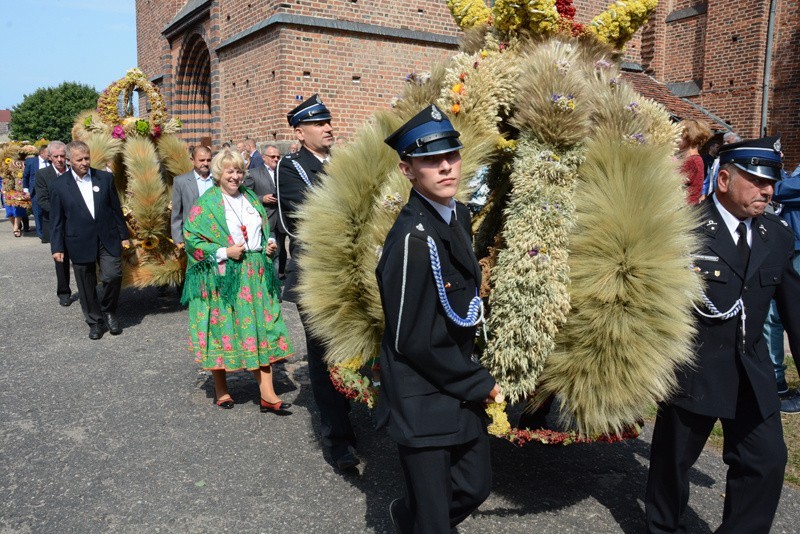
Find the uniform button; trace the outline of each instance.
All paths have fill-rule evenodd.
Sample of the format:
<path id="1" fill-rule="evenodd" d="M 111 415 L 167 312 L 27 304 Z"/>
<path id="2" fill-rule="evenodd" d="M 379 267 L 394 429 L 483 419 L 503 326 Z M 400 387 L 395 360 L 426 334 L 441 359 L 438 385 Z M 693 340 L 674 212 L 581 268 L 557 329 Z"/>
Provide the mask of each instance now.
<path id="1" fill-rule="evenodd" d="M 745 285 L 743 289 L 744 291 L 748 291 L 749 287 Z"/>
<path id="2" fill-rule="evenodd" d="M 778 277 L 774 276 L 773 277 L 773 282 L 777 282 L 778 281 Z"/>

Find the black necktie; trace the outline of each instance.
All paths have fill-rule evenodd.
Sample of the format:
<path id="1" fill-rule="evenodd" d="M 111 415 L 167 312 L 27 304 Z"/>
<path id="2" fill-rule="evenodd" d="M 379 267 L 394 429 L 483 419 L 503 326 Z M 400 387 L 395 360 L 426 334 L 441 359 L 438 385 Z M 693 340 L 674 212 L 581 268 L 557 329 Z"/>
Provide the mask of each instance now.
<path id="1" fill-rule="evenodd" d="M 748 263 L 750 255 L 750 248 L 747 241 L 747 228 L 744 222 L 740 222 L 737 228 L 737 232 L 739 236 L 737 247 L 739 255 L 742 260 L 744 266 L 746 267 Z"/>

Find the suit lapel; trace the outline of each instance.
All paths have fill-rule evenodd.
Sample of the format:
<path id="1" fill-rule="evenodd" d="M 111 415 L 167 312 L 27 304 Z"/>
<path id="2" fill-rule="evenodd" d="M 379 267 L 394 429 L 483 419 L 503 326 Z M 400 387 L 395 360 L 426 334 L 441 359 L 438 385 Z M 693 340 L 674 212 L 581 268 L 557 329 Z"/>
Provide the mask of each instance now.
<path id="1" fill-rule="evenodd" d="M 713 199 L 708 200 L 709 206 L 707 212 L 709 216 L 702 224 L 703 232 L 711 238 L 708 245 L 731 269 L 735 273 L 743 280 L 745 275 L 745 266 L 742 262 L 735 243 L 722 217 L 714 204 Z"/>
<path id="2" fill-rule="evenodd" d="M 101 183 L 95 172 L 94 173 L 91 168 L 89 172 L 90 172 L 92 184 L 92 195 L 94 206 L 94 216 L 95 220 L 99 217 L 98 208 L 102 203 L 99 200 L 102 193 L 101 188 Z"/>
<path id="3" fill-rule="evenodd" d="M 83 210 L 86 216 L 91 220 L 92 216 L 80 190 L 72 173 L 67 170 L 64 177 L 66 181 L 66 186 L 70 191 L 70 198 L 79 206 L 79 210 Z"/>
<path id="4" fill-rule="evenodd" d="M 768 245 L 769 237 L 766 228 L 759 217 L 752 219 L 751 228 L 751 234 L 752 238 L 751 251 L 746 274 L 745 280 L 748 280 L 757 273 L 761 265 L 769 254 L 769 249 Z"/>
<path id="5" fill-rule="evenodd" d="M 465 269 L 471 273 L 475 280 L 480 280 L 478 266 L 475 260 L 470 243 L 470 239 L 461 228 L 457 224 L 455 228 L 451 228 L 448 223 L 443 222 L 441 218 L 434 208 L 425 200 L 418 197 L 418 193 L 412 190 L 412 194 L 410 201 L 414 201 L 426 214 L 430 225 L 433 229 L 439 239 L 451 254 L 452 258 Z M 461 239 L 453 233 L 461 232 Z"/>

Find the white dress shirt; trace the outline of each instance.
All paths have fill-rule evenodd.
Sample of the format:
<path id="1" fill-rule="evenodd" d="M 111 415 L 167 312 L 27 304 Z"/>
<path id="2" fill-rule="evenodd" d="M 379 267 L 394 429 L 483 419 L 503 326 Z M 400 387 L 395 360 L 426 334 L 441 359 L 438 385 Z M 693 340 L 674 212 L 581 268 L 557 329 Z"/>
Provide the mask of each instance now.
<path id="1" fill-rule="evenodd" d="M 431 200 L 426 197 L 420 192 L 420 196 L 430 204 L 434 208 L 445 223 L 449 224 L 452 218 L 455 218 L 457 221 L 456 207 L 455 199 L 451 199 L 448 206 L 443 205 L 437 202 Z"/>
<path id="2" fill-rule="evenodd" d="M 748 246 L 752 246 L 752 233 L 751 229 L 752 223 L 752 218 L 748 218 L 742 221 L 730 213 L 719 201 L 715 194 L 713 198 L 716 206 L 721 215 L 726 226 L 733 239 L 734 243 L 738 245 L 739 237 L 737 230 L 739 223 L 744 222 L 747 228 L 747 236 Z"/>
<path id="3" fill-rule="evenodd" d="M 194 174 L 200 197 L 209 189 L 214 186 L 211 174 L 209 173 L 208 177 L 204 178 L 195 171 L 194 170 Z"/>
<path id="4" fill-rule="evenodd" d="M 70 170 L 71 174 L 76 182 L 86 205 L 92 217 L 95 218 L 95 209 L 93 193 L 93 187 L 91 177 L 91 170 L 85 174 L 83 178 L 78 177 L 74 170 Z"/>

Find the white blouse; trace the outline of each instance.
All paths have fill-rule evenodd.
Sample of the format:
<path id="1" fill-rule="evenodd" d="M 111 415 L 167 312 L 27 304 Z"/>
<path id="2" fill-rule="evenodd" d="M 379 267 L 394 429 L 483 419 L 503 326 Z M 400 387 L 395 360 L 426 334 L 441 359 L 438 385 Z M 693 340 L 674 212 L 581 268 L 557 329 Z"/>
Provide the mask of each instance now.
<path id="1" fill-rule="evenodd" d="M 226 221 L 229 232 L 233 239 L 234 244 L 245 242 L 245 251 L 260 251 L 262 247 L 262 218 L 258 212 L 241 193 L 234 197 L 229 196 L 222 192 Z M 218 262 L 225 261 L 227 257 L 226 247 L 217 250 L 216 257 Z M 246 227 L 247 239 L 245 240 L 241 225 Z"/>

